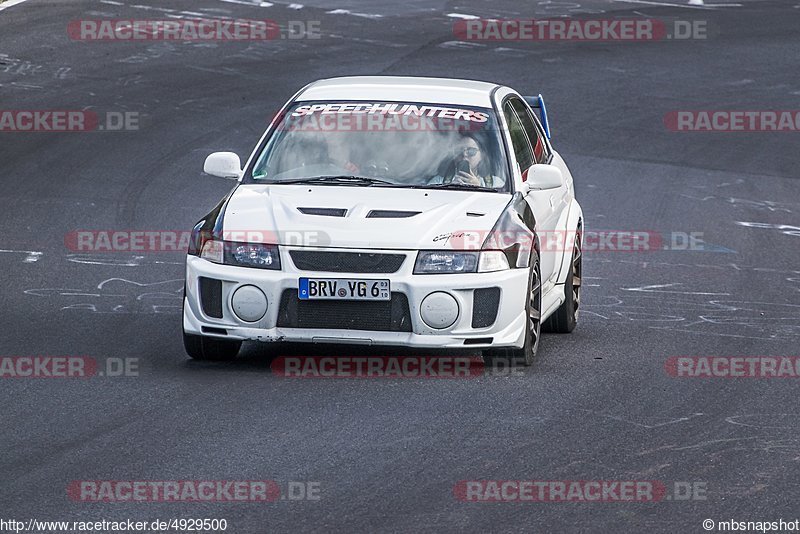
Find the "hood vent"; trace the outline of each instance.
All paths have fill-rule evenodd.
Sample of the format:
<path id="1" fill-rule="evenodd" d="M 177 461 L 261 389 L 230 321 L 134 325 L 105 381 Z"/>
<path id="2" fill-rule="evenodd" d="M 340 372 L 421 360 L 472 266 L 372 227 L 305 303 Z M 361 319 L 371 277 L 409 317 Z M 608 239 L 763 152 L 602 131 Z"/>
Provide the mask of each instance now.
<path id="1" fill-rule="evenodd" d="M 415 216 L 422 212 L 416 211 L 408 211 L 386 210 L 372 210 L 367 214 L 366 218 L 407 218 Z"/>
<path id="2" fill-rule="evenodd" d="M 323 216 L 338 217 L 343 217 L 347 214 L 347 209 L 341 208 L 327 208 L 305 207 L 298 207 L 297 210 L 304 214 L 311 215 Z"/>

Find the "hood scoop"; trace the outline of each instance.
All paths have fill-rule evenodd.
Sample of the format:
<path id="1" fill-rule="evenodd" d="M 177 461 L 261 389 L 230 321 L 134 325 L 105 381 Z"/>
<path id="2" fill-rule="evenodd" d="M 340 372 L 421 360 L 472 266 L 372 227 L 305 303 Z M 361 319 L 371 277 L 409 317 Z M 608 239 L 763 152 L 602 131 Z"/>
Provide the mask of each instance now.
<path id="1" fill-rule="evenodd" d="M 330 208 L 308 207 L 298 207 L 297 209 L 302 213 L 308 215 L 326 216 L 333 217 L 345 217 L 348 209 L 340 208 Z"/>
<path id="2" fill-rule="evenodd" d="M 416 211 L 410 211 L 388 210 L 371 210 L 366 216 L 366 218 L 407 218 L 415 216 L 422 212 Z"/>

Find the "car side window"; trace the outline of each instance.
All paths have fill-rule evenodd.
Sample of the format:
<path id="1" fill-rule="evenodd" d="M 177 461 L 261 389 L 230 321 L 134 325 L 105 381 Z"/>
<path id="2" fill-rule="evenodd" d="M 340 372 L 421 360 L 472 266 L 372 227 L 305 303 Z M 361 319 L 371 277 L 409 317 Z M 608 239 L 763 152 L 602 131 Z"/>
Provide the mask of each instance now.
<path id="1" fill-rule="evenodd" d="M 550 155 L 539 128 L 537 126 L 529 108 L 523 101 L 517 98 L 511 98 L 509 101 L 520 119 L 533 151 L 533 156 L 536 163 L 544 163 L 548 161 Z"/>
<path id="2" fill-rule="evenodd" d="M 533 115 L 535 124 L 541 140 L 543 149 L 544 159 L 543 163 L 547 163 L 551 161 L 552 155 L 552 149 L 549 144 L 546 135 L 545 131 L 540 120 L 533 111 L 529 109 L 528 111 Z"/>
<path id="3" fill-rule="evenodd" d="M 520 171 L 523 173 L 532 165 L 534 160 L 533 153 L 523 126 L 510 103 L 506 102 L 503 107 L 503 111 L 506 122 L 508 126 L 514 152 L 515 158 L 520 167 Z"/>

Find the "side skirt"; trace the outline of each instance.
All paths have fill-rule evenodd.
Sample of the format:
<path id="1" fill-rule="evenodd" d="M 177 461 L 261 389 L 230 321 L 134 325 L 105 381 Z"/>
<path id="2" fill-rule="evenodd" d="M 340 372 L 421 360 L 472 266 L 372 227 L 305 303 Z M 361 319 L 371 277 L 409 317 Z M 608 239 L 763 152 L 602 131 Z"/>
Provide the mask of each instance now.
<path id="1" fill-rule="evenodd" d="M 543 312 L 541 321 L 543 322 L 566 300 L 564 292 L 565 283 L 555 284 L 551 282 L 548 282 L 544 284 L 542 296 L 542 308 Z"/>

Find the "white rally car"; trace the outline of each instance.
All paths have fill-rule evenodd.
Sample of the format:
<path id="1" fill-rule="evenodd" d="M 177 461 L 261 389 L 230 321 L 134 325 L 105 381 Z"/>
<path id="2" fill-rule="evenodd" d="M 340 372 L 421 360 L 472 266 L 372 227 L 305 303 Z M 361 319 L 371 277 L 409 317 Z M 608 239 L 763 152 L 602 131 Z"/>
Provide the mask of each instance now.
<path id="1" fill-rule="evenodd" d="M 406 77 L 346 77 L 313 82 L 293 96 L 271 123 L 243 168 L 236 153 L 222 152 L 207 156 L 205 173 L 238 181 L 233 190 L 194 227 L 187 259 L 183 322 L 185 348 L 191 357 L 201 359 L 235 358 L 243 340 L 393 345 L 413 347 L 481 350 L 487 363 L 531 365 L 542 331 L 571 332 L 576 324 L 580 297 L 583 214 L 574 194 L 573 179 L 562 157 L 551 147 L 545 106 L 541 97 L 523 97 L 508 87 L 478 81 Z"/>

